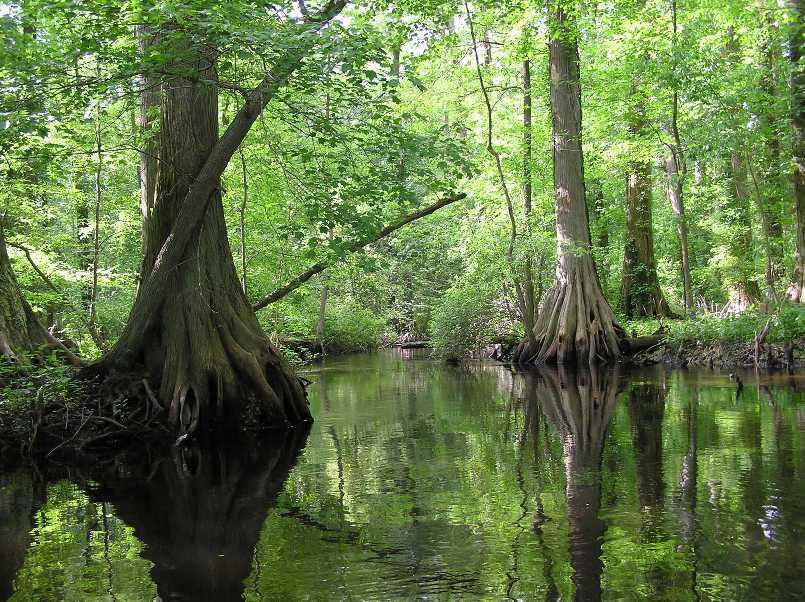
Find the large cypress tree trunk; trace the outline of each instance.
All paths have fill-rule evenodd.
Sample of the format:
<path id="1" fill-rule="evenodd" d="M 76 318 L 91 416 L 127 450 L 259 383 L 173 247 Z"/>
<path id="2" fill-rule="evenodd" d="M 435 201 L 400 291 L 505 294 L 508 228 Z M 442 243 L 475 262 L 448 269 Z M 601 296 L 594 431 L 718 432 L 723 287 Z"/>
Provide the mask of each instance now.
<path id="1" fill-rule="evenodd" d="M 513 360 L 520 363 L 542 363 L 547 362 L 576 363 L 615 359 L 621 355 L 620 342 L 622 332 L 609 305 L 603 295 L 591 253 L 590 234 L 586 207 L 581 136 L 581 103 L 576 23 L 559 4 L 552 8 L 552 38 L 550 42 L 550 87 L 552 116 L 554 181 L 557 245 L 556 284 L 547 294 L 534 331 L 535 343 L 527 342 L 520 346 Z"/>
<path id="2" fill-rule="evenodd" d="M 220 422 L 238 424 L 248 401 L 260 402 L 262 422 L 276 426 L 311 419 L 302 385 L 287 363 L 270 344 L 240 286 L 229 246 L 221 201 L 220 176 L 229 159 L 267 101 L 301 61 L 304 48 L 278 67 L 272 78 L 265 80 L 266 89 L 252 94 L 223 137 L 218 139 L 218 102 L 214 51 L 199 44 L 177 28 L 164 28 L 160 35 L 162 48 L 169 48 L 176 60 L 169 68 L 177 73 L 161 82 L 158 166 L 154 181 L 145 156 L 141 164 L 144 241 L 144 255 L 140 273 L 141 285 L 126 328 L 114 348 L 93 367 L 102 372 L 145 372 L 158 387 L 160 400 L 169 408 L 169 420 L 185 433 Z"/>
<path id="3" fill-rule="evenodd" d="M 805 67 L 803 63 L 805 51 L 805 7 L 802 0 L 789 0 L 788 4 L 793 11 L 790 38 L 790 56 L 793 72 L 791 78 L 791 92 L 792 96 L 791 117 L 794 168 L 793 179 L 796 214 L 796 247 L 794 261 L 794 277 L 788 291 L 789 298 L 796 302 L 805 302 Z"/>
<path id="4" fill-rule="evenodd" d="M 31 308 L 22 295 L 8 255 L 5 242 L 2 222 L 0 220 L 0 356 L 15 361 L 19 356 L 49 342 L 44 329 L 35 317 Z"/>

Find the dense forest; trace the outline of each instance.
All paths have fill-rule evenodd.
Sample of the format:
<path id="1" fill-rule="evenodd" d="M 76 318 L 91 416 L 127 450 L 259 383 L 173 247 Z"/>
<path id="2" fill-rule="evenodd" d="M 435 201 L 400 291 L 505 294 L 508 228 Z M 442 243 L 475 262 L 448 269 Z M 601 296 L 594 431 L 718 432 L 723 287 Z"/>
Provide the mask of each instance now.
<path id="1" fill-rule="evenodd" d="M 9 407 L 33 398 L 77 398 L 76 391 L 111 400 L 105 419 L 125 428 L 128 417 L 161 412 L 181 434 L 218 422 L 296 423 L 310 419 L 304 385 L 293 369 L 312 355 L 371 349 L 384 345 L 427 341 L 442 358 L 459 359 L 491 349 L 517 364 L 610 362 L 625 359 L 796 364 L 805 326 L 805 145 L 805 32 L 802 1 L 629 0 L 613 3 L 507 0 L 480 3 L 420 1 L 241 2 L 28 0 L 0 5 L 0 187 L 0 393 Z M 66 406 L 53 421 L 82 420 Z M 14 413 L 2 423 L 13 430 Z"/>

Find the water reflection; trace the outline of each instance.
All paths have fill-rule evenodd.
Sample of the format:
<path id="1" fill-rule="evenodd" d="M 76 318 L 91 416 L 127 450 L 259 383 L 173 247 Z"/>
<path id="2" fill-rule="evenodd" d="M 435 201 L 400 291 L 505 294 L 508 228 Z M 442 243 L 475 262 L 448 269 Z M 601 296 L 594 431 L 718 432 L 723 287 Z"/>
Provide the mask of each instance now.
<path id="1" fill-rule="evenodd" d="M 565 491 L 570 532 L 569 541 L 573 580 L 576 587 L 576 600 L 598 600 L 601 596 L 601 577 L 602 571 L 601 552 L 605 524 L 599 517 L 601 498 L 601 466 L 605 435 L 613 414 L 622 383 L 616 370 L 596 369 L 589 372 L 576 372 L 561 367 L 557 369 L 542 368 L 536 374 L 527 376 L 527 387 L 534 390 L 545 416 L 558 432 L 561 438 L 566 481 Z"/>
<path id="2" fill-rule="evenodd" d="M 300 454 L 304 437 L 255 446 L 244 440 L 214 451 L 190 449 L 165 455 L 113 458 L 103 468 L 59 467 L 53 472 L 0 473 L 0 586 L 5 597 L 15 570 L 12 602 L 180 599 L 207 600 L 542 600 L 594 599 L 754 600 L 805 599 L 805 397 L 797 379 L 744 375 L 744 393 L 736 400 L 735 382 L 711 372 L 653 370 L 629 373 L 546 370 L 521 375 L 494 364 L 450 366 L 425 358 L 386 353 L 328 359 L 309 376 L 312 409 L 317 419 Z"/>
<path id="3" fill-rule="evenodd" d="M 113 505 L 118 516 L 134 529 L 134 533 L 146 545 L 141 555 L 154 564 L 151 573 L 161 600 L 216 601 L 241 600 L 244 588 L 244 581 L 251 572 L 253 555 L 263 521 L 275 502 L 306 440 L 307 430 L 297 428 L 286 433 L 272 433 L 268 442 L 244 435 L 239 440 L 204 448 L 196 446 L 174 447 L 169 455 L 144 462 L 139 458 L 129 456 L 115 461 L 114 469 L 94 475 L 89 491 L 93 498 Z"/>
<path id="4" fill-rule="evenodd" d="M 35 475 L 27 470 L 20 469 L 13 472 L 0 475 L 0 543 L 0 594 L 0 600 L 7 600 L 13 594 L 13 579 L 22 565 L 31 540 L 32 512 L 39 505 L 43 496 L 42 487 L 35 479 Z"/>

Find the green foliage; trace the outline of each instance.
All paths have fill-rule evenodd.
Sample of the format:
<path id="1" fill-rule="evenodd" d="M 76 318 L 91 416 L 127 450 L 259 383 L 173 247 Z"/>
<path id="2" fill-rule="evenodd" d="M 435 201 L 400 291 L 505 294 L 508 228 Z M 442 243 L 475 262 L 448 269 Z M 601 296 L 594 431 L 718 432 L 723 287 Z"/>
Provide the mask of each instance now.
<path id="1" fill-rule="evenodd" d="M 383 318 L 375 314 L 370 310 L 353 303 L 340 305 L 327 312 L 327 318 L 324 331 L 324 342 L 326 349 L 333 351 L 344 351 L 348 352 L 361 351 L 368 351 L 376 348 L 380 345 L 386 324 Z"/>
<path id="2" fill-rule="evenodd" d="M 84 386 L 75 376 L 75 368 L 66 365 L 57 354 L 47 354 L 36 350 L 26 355 L 22 355 L 14 363 L 0 358 L 0 435 L 12 439 L 25 439 L 33 430 L 36 414 L 50 404 L 77 407 L 84 394 Z"/>
<path id="3" fill-rule="evenodd" d="M 482 284 L 462 281 L 453 285 L 445 294 L 435 312 L 431 326 L 431 334 L 436 354 L 444 358 L 459 359 L 479 350 L 493 341 L 502 318 L 501 312 L 495 303 L 496 291 Z"/>
<path id="4" fill-rule="evenodd" d="M 757 334 L 761 332 L 768 322 L 769 330 L 765 341 L 772 343 L 780 343 L 790 341 L 800 341 L 805 339 L 805 308 L 792 304 L 783 304 L 776 313 L 768 314 L 754 310 L 746 312 L 738 316 L 721 317 L 714 315 L 708 315 L 689 320 L 671 321 L 666 322 L 668 342 L 674 346 L 680 346 L 687 343 L 710 344 L 721 342 L 739 342 L 748 343 L 753 342 Z"/>

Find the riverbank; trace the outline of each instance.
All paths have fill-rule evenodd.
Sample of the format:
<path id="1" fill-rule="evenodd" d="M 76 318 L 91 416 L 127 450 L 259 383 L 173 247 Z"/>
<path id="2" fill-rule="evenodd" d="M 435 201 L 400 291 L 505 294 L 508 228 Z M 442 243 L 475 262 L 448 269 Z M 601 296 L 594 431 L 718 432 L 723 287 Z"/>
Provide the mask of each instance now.
<path id="1" fill-rule="evenodd" d="M 664 337 L 660 343 L 635 355 L 631 362 L 638 364 L 664 363 L 674 367 L 698 366 L 728 368 L 749 367 L 780 368 L 791 369 L 805 367 L 805 309 L 792 305 L 785 305 L 773 313 L 750 311 L 738 316 L 725 316 L 709 315 L 683 320 L 660 321 L 648 320 L 624 323 L 627 332 L 633 336 L 661 333 Z"/>

